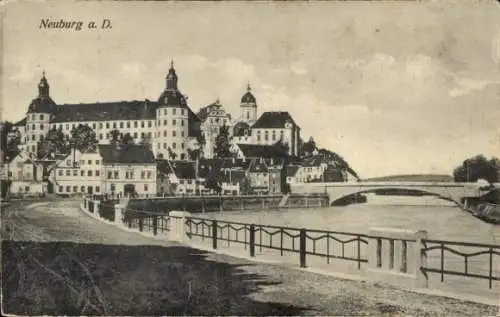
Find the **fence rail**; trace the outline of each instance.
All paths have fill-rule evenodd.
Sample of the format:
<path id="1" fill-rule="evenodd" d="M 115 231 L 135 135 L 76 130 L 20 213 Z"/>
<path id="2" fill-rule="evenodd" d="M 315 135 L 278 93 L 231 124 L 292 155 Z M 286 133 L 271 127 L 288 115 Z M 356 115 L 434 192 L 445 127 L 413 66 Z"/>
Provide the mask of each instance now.
<path id="1" fill-rule="evenodd" d="M 305 228 L 297 228 L 224 221 L 195 217 L 187 217 L 185 224 L 188 237 L 201 237 L 202 241 L 211 241 L 213 249 L 217 249 L 219 242 L 226 242 L 228 247 L 232 243 L 242 244 L 245 250 L 249 248 L 250 256 L 255 256 L 256 247 L 261 252 L 265 249 L 278 251 L 282 257 L 286 251 L 299 254 L 301 267 L 306 267 L 306 254 L 325 258 L 327 264 L 332 259 L 351 261 L 357 262 L 357 268 L 361 270 L 361 264 L 368 262 L 364 248 L 368 245 L 367 235 L 353 233 L 303 229 Z"/>
<path id="2" fill-rule="evenodd" d="M 442 240 L 434 240 L 426 239 L 422 241 L 423 246 L 420 253 L 429 260 L 433 256 L 434 262 L 438 262 L 439 267 L 425 265 L 420 269 L 425 273 L 435 273 L 440 274 L 440 281 L 444 283 L 444 275 L 450 275 L 461 276 L 465 277 L 488 280 L 489 289 L 493 288 L 493 281 L 500 281 L 500 269 L 494 270 L 494 259 L 500 258 L 500 246 L 496 245 L 473 243 Z M 483 257 L 483 260 L 479 262 L 488 266 L 486 267 L 478 266 L 471 268 L 472 259 L 478 257 Z M 458 261 L 445 261 L 449 258 L 445 256 L 446 254 L 458 257 Z"/>

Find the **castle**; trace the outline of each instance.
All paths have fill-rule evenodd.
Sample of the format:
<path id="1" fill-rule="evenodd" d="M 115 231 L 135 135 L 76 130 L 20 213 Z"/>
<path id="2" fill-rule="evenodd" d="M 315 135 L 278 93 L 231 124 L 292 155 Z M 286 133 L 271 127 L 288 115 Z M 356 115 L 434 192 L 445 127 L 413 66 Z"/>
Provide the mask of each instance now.
<path id="1" fill-rule="evenodd" d="M 156 101 L 142 100 L 78 104 L 58 104 L 50 97 L 50 86 L 44 72 L 38 86 L 38 96 L 31 101 L 25 118 L 15 124 L 15 128 L 21 137 L 21 151 L 36 158 L 38 142 L 46 136 L 50 129 L 60 129 L 64 134 L 69 136 L 72 130 L 80 125 L 87 125 L 94 131 L 99 144 L 109 144 L 112 139 L 110 131 L 117 130 L 123 135 L 129 133 L 133 138 L 135 143 L 148 142 L 156 158 L 174 156 L 179 160 L 189 160 L 188 150 L 201 149 L 204 157 L 209 158 L 214 157 L 215 139 L 223 125 L 228 126 L 228 131 L 232 141 L 233 151 L 237 152 L 239 144 L 267 146 L 281 142 L 287 145 L 289 155 L 297 155 L 300 136 L 300 128 L 294 121 L 288 112 L 265 112 L 257 118 L 257 102 L 249 84 L 240 102 L 240 115 L 233 120 L 218 100 L 210 105 L 201 108 L 197 114 L 192 111 L 184 94 L 178 89 L 178 77 L 172 61 L 165 79 L 165 88 Z M 199 144 L 200 135 L 204 137 L 205 144 Z"/>

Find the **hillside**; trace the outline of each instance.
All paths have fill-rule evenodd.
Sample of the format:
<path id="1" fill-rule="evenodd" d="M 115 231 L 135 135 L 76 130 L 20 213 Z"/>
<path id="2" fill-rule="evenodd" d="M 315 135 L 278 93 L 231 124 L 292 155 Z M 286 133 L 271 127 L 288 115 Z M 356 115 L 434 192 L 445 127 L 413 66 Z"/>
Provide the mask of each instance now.
<path id="1" fill-rule="evenodd" d="M 393 175 L 364 179 L 361 181 L 372 181 L 376 182 L 378 181 L 382 182 L 393 181 L 397 181 L 420 182 L 453 182 L 453 177 L 449 175 L 439 174 L 410 174 L 408 175 Z"/>

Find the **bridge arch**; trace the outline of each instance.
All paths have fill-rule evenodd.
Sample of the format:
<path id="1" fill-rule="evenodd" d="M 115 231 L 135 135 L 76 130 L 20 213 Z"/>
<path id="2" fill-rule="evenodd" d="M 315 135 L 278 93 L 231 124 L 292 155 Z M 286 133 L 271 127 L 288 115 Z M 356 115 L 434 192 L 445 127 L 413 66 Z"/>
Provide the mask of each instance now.
<path id="1" fill-rule="evenodd" d="M 344 198 L 358 194 L 370 193 L 385 192 L 391 191 L 398 192 L 406 191 L 411 192 L 431 195 L 447 201 L 451 201 L 452 202 L 459 207 L 463 207 L 463 196 L 457 195 L 453 192 L 449 192 L 437 190 L 431 190 L 427 188 L 423 187 L 412 187 L 378 186 L 375 187 L 348 187 L 344 188 L 336 187 L 326 187 L 326 190 L 329 196 L 330 201 L 330 205 L 334 204 L 337 201 L 344 199 Z"/>

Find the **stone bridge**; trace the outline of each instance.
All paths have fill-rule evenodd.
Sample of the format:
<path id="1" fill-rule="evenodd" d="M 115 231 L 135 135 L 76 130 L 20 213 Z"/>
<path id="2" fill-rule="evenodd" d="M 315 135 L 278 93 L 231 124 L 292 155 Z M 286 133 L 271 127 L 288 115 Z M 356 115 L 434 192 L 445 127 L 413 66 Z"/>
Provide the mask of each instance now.
<path id="1" fill-rule="evenodd" d="M 487 188 L 481 187 L 476 183 L 433 182 L 348 182 L 344 183 L 310 183 L 290 184 L 292 193 L 303 194 L 320 193 L 324 193 L 328 194 L 330 200 L 330 204 L 344 197 L 358 193 L 363 193 L 374 192 L 384 190 L 412 190 L 437 196 L 444 199 L 453 201 L 460 206 L 467 204 L 467 199 L 480 197 L 488 193 L 493 190 L 500 188 L 500 183 L 494 184 Z"/>

